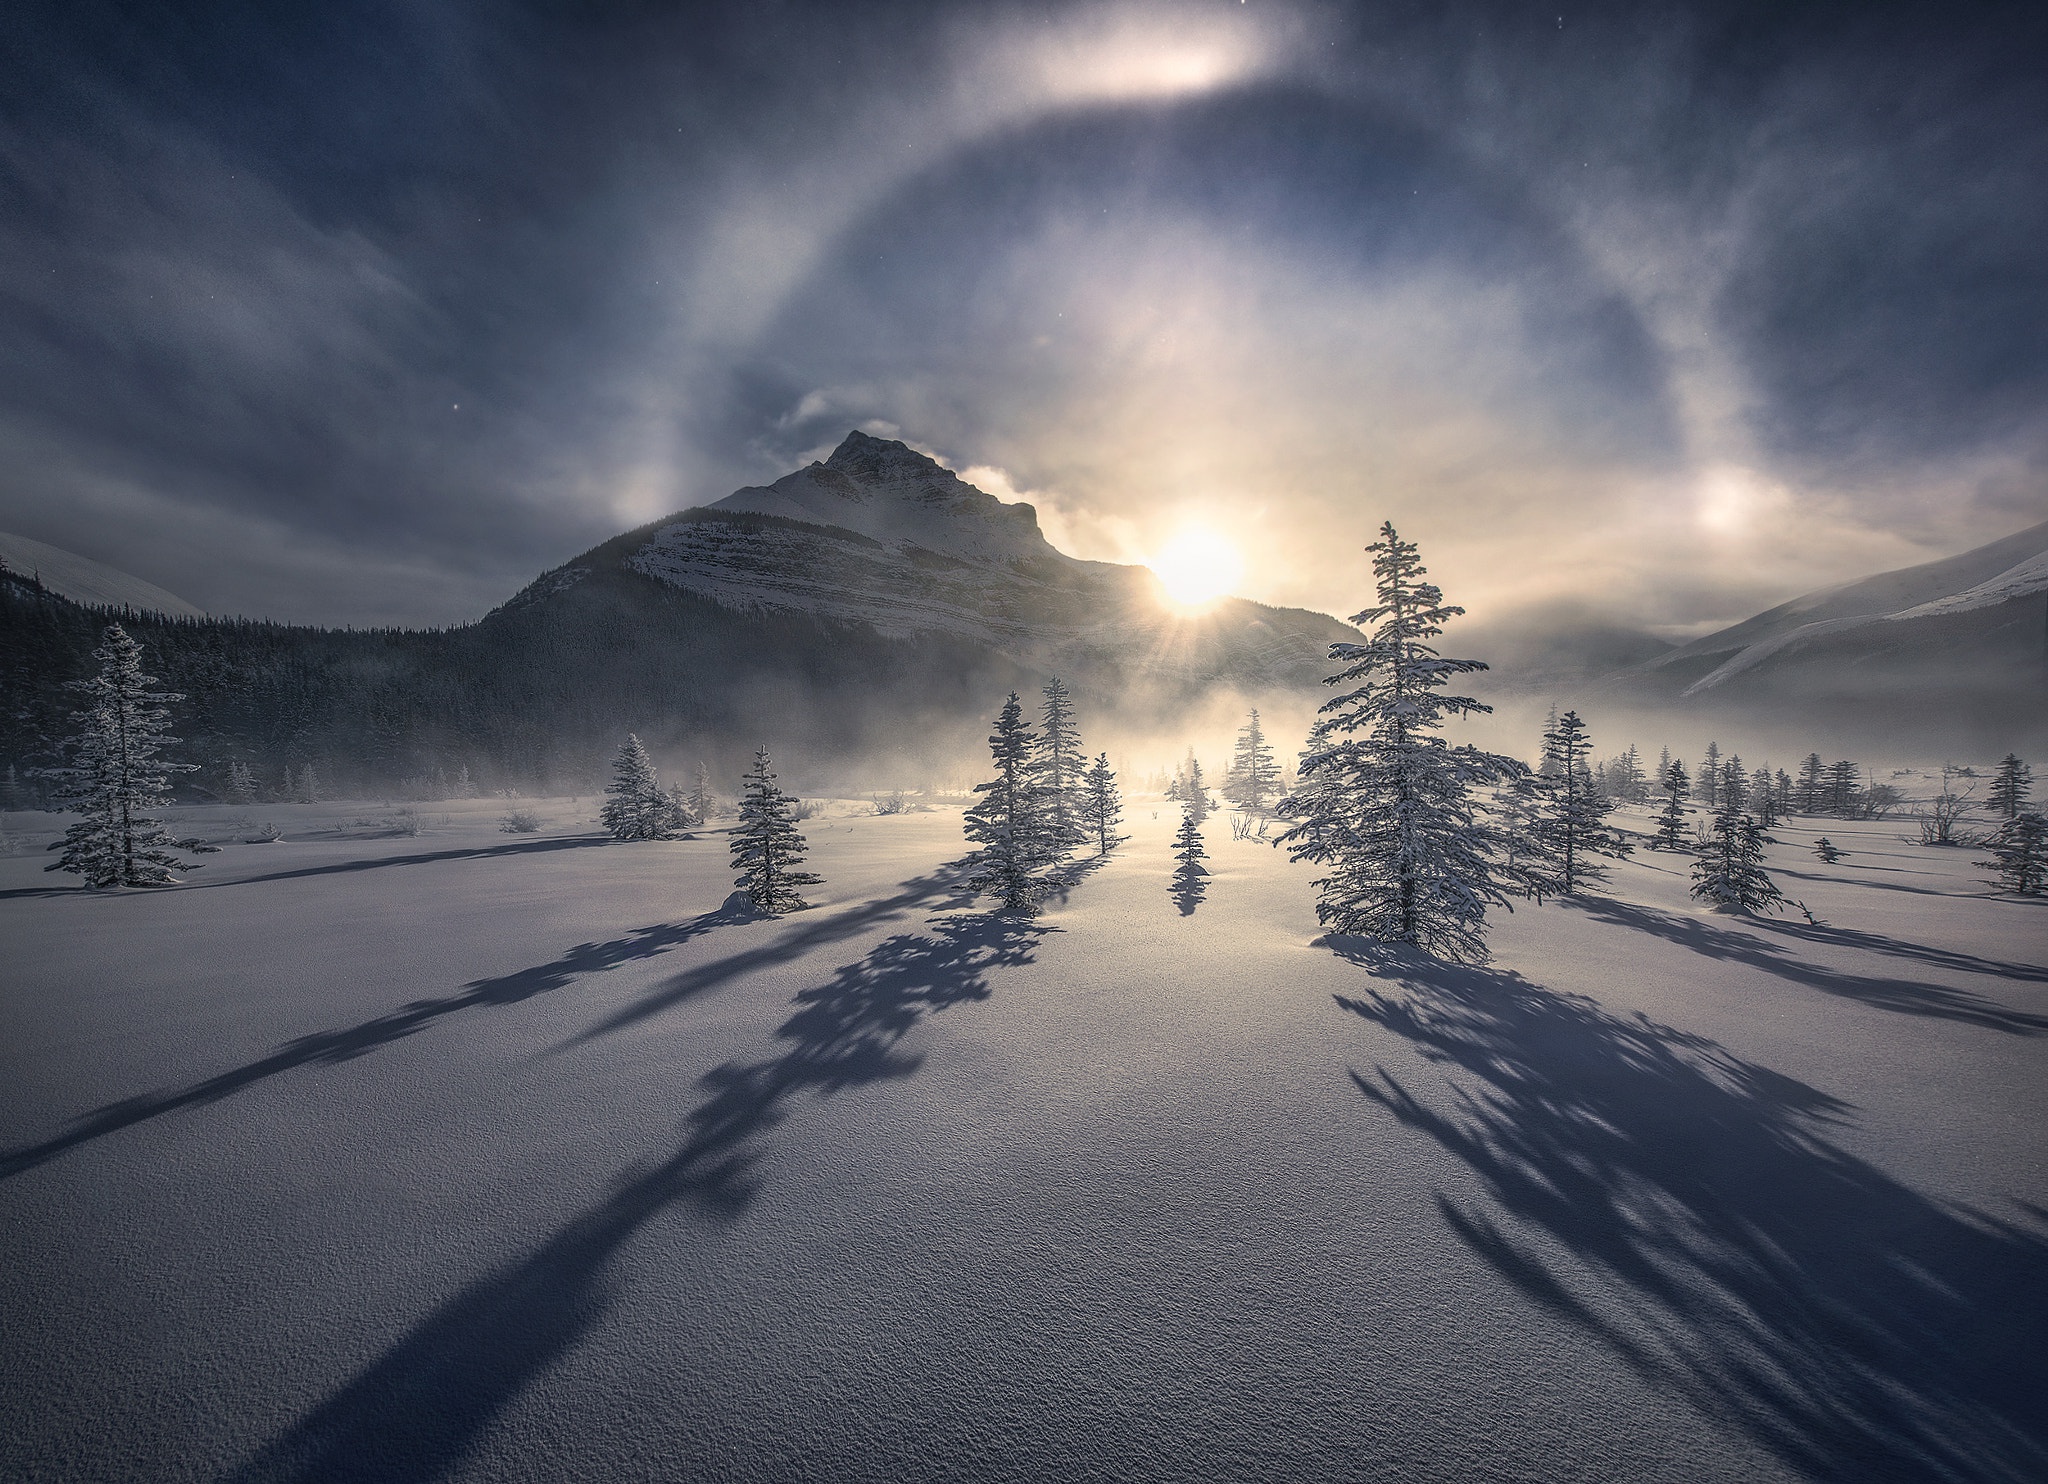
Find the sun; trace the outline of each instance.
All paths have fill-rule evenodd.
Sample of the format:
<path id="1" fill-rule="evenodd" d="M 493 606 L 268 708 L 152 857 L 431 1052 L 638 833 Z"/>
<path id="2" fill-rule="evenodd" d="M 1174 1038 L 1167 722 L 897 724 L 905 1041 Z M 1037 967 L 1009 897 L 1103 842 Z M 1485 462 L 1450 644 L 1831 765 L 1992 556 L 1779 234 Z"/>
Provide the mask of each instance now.
<path id="1" fill-rule="evenodd" d="M 1184 606 L 1198 606 L 1229 592 L 1243 576 L 1243 562 L 1237 550 L 1221 536 L 1203 527 L 1185 527 L 1146 563 L 1175 602 Z"/>

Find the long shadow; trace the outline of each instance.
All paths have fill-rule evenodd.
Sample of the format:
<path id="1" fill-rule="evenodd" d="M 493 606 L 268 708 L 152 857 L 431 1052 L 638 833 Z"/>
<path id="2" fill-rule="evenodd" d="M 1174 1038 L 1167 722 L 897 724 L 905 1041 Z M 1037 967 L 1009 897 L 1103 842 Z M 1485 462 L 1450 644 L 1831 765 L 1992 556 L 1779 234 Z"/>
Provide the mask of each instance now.
<path id="1" fill-rule="evenodd" d="M 1754 925 L 1767 931 L 1818 944 L 1850 947 L 1873 953 L 1902 958 L 1960 972 L 1981 974 L 2030 983 L 2048 983 L 2048 966 L 1982 958 L 1958 951 L 1914 943 L 1865 930 L 1759 918 Z"/>
<path id="2" fill-rule="evenodd" d="M 1859 878 L 1852 883 L 1859 887 L 1900 893 L 1956 899 L 1981 899 L 1989 894 L 1981 892 L 1949 891 Z M 1788 867 L 1772 867 L 1773 874 L 1801 880 L 1843 885 L 1844 878 L 1800 870 Z M 1917 872 L 1900 872 L 1904 874 L 1932 874 Z M 1889 869 L 1894 868 L 1861 868 L 1866 870 Z"/>
<path id="3" fill-rule="evenodd" d="M 798 916 L 793 927 L 771 942 L 685 971 L 651 990 L 640 999 L 570 1039 L 568 1046 L 586 1044 L 659 1015 L 677 1004 L 752 971 L 798 958 L 814 949 L 854 936 L 879 924 L 900 917 L 946 896 L 964 903 L 971 891 L 965 884 L 967 865 L 963 859 L 944 864 L 930 874 L 903 882 L 896 892 L 823 917 Z"/>
<path id="4" fill-rule="evenodd" d="M 1340 1005 L 1403 1038 L 1456 1076 L 1443 1093 L 1419 1097 L 1381 1068 L 1353 1078 L 1363 1094 L 1467 1163 L 1494 1209 L 1437 1197 L 1451 1231 L 1529 1299 L 1595 1335 L 1641 1375 L 1737 1426 L 1811 1480 L 2010 1484 L 2048 1476 L 2048 1242 L 2041 1231 L 1931 1201 L 1825 1138 L 1852 1110 L 1824 1093 L 1645 1018 L 1614 1018 L 1589 999 L 1554 992 L 1510 974 L 1358 952 L 1353 955 L 1406 991 L 1375 991 Z"/>
<path id="5" fill-rule="evenodd" d="M 588 1333 L 616 1298 L 605 1271 L 612 1256 L 651 1219 L 686 1201 L 714 1220 L 742 1214 L 756 1192 L 749 1144 L 783 1119 L 796 1098 L 914 1074 L 922 1058 L 902 1051 L 901 1040 L 929 1013 L 988 996 L 990 971 L 1026 965 L 1045 926 L 1001 915 L 957 915 L 931 921 L 929 933 L 893 935 L 857 963 L 840 968 L 829 983 L 799 994 L 796 1010 L 776 1033 L 785 1050 L 758 1062 L 725 1064 L 704 1077 L 705 1098 L 689 1116 L 689 1135 L 675 1154 L 656 1167 L 635 1173 L 527 1256 L 481 1279 L 435 1312 L 326 1402 L 229 1477 L 232 1484 L 365 1480 L 418 1484 L 441 1477 L 468 1455 L 482 1431 L 522 1389 Z"/>
<path id="6" fill-rule="evenodd" d="M 563 987 L 583 976 L 659 955 L 727 923 L 744 920 L 741 915 L 723 908 L 686 922 L 637 929 L 618 940 L 576 945 L 556 960 L 502 976 L 473 982 L 457 994 L 419 1001 L 351 1027 L 320 1032 L 293 1040 L 264 1058 L 179 1089 L 127 1098 L 83 1116 L 63 1133 L 38 1144 L 0 1153 L 0 1181 L 18 1175 L 77 1147 L 172 1112 L 216 1102 L 273 1077 L 305 1066 L 348 1061 L 411 1035 L 452 1014 L 483 1007 L 511 1005 Z"/>
<path id="7" fill-rule="evenodd" d="M 1169 894 L 1182 916 L 1191 916 L 1205 899 L 1209 875 L 1208 871 L 1198 863 L 1189 863 L 1176 869 L 1170 880 Z"/>
<path id="8" fill-rule="evenodd" d="M 2015 1035 L 2032 1036 L 2048 1033 L 2048 1017 L 2011 1009 L 1968 990 L 1918 981 L 1863 976 L 1796 959 L 1783 947 L 1747 933 L 1712 925 L 1692 917 L 1608 898 L 1575 897 L 1572 903 L 1591 916 L 1657 936 L 1709 958 L 1742 964 L 1826 993 L 1893 1012 L 1955 1021 Z M 1963 964 L 1943 962 L 1938 950 L 1928 950 L 1928 961 L 1959 969 Z M 1815 929 L 1813 941 L 1832 941 L 1832 929 Z M 1771 924 L 1778 930 L 1806 936 L 1784 924 Z"/>
<path id="9" fill-rule="evenodd" d="M 375 870 L 390 867 L 549 853 L 565 850 L 606 846 L 615 843 L 609 835 L 589 835 L 564 837 L 382 857 L 370 857 L 228 880 L 212 881 L 182 888 L 186 890 L 218 889 L 269 882 Z"/>

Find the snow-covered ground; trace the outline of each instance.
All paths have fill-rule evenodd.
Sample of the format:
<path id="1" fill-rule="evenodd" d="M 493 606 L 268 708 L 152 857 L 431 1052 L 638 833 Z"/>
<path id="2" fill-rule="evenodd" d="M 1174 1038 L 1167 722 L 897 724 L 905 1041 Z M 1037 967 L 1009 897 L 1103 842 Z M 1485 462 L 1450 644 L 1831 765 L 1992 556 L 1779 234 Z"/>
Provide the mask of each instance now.
<path id="1" fill-rule="evenodd" d="M 52 815 L 11 816 L 0 871 L 0 1294 L 0 1478 L 42 1480 L 2041 1480 L 2048 1466 L 2048 914 L 1980 886 L 1970 852 L 1904 844 L 1899 822 L 1825 826 L 1849 856 L 1823 867 L 1804 825 L 1780 826 L 1772 866 L 1825 924 L 1712 916 L 1688 903 L 1683 862 L 1641 854 L 1595 899 L 1497 917 L 1491 968 L 1449 971 L 1316 944 L 1307 870 L 1211 821 L 1208 899 L 1186 916 L 1168 893 L 1173 808 L 1135 805 L 1132 842 L 1034 922 L 998 918 L 952 894 L 957 811 L 812 820 L 817 909 L 767 923 L 728 913 L 724 837 L 622 846 L 588 833 L 593 801 L 540 801 L 541 834 L 499 834 L 503 803 L 175 811 L 175 832 L 231 839 L 176 891 L 96 895 L 42 871 Z M 241 844 L 266 819 L 284 839 Z"/>

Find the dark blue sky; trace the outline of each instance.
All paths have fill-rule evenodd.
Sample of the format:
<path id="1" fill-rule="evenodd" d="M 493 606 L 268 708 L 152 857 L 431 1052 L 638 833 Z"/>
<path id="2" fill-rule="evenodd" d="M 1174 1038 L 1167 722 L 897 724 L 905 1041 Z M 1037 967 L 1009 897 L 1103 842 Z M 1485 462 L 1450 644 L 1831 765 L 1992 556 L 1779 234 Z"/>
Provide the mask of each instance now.
<path id="1" fill-rule="evenodd" d="M 1067 550 L 1133 561 L 1195 521 L 1243 543 L 1248 595 L 1350 612 L 1369 530 L 1391 515 L 1477 615 L 1567 595 L 1678 632 L 1728 620 L 1801 589 L 1969 546 L 2048 515 L 2048 13 L 2037 6 L 1340 5 L 466 5 L 31 6 L 0 35 L 0 527 L 126 567 L 209 608 L 336 623 L 472 619 L 542 569 L 626 526 L 785 472 L 858 424 L 926 446 L 1004 497 L 1029 496 Z"/>

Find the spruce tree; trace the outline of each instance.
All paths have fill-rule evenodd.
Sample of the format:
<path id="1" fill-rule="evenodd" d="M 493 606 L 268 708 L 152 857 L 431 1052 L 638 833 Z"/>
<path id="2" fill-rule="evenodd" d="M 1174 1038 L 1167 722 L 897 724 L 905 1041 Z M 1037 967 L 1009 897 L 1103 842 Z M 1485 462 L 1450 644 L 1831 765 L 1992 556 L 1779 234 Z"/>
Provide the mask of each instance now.
<path id="1" fill-rule="evenodd" d="M 1597 856 L 1625 857 L 1632 847 L 1624 837 L 1604 822 L 1613 805 L 1596 789 L 1588 763 L 1592 741 L 1576 711 L 1566 711 L 1544 735 L 1543 767 L 1539 769 L 1538 805 L 1529 827 L 1535 851 L 1524 850 L 1525 868 L 1548 872 L 1535 895 L 1570 895 L 1586 882 L 1603 879 L 1609 872 L 1597 863 Z"/>
<path id="2" fill-rule="evenodd" d="M 718 806 L 717 796 L 713 790 L 708 767 L 700 760 L 696 766 L 694 783 L 687 797 L 687 807 L 696 825 L 702 825 L 708 822 Z"/>
<path id="3" fill-rule="evenodd" d="M 1827 811 L 1843 819 L 1854 818 L 1857 810 L 1860 776 L 1859 764 L 1849 760 L 1841 760 L 1829 765 L 1826 771 L 1825 790 L 1825 806 Z"/>
<path id="4" fill-rule="evenodd" d="M 1115 774 L 1109 768 L 1107 756 L 1104 752 L 1090 766 L 1084 778 L 1084 825 L 1097 845 L 1098 854 L 1105 854 L 1124 838 L 1115 833 L 1121 819 L 1121 802 Z"/>
<path id="5" fill-rule="evenodd" d="M 1696 848 L 1691 893 L 1723 909 L 1750 912 L 1775 909 L 1788 903 L 1764 869 L 1762 829 L 1755 821 L 1726 800 L 1715 816 L 1710 833 Z"/>
<path id="6" fill-rule="evenodd" d="M 1717 808 L 1720 801 L 1720 788 L 1723 776 L 1721 756 L 1717 741 L 1709 741 L 1697 777 L 1697 792 L 1701 802 L 1710 808 Z"/>
<path id="7" fill-rule="evenodd" d="M 258 788 L 252 769 L 247 762 L 237 761 L 230 764 L 226 794 L 228 802 L 241 805 L 257 802 Z"/>
<path id="8" fill-rule="evenodd" d="M 1086 764 L 1073 714 L 1071 696 L 1063 682 L 1055 676 L 1042 691 L 1044 699 L 1040 727 L 1033 741 L 1029 772 L 1037 819 L 1036 838 L 1046 864 L 1064 857 L 1088 840 L 1082 779 Z"/>
<path id="9" fill-rule="evenodd" d="M 1725 808 L 1731 805 L 1740 812 L 1748 807 L 1748 776 L 1743 766 L 1739 754 L 1733 754 L 1722 763 L 1718 793 L 1718 805 Z"/>
<path id="10" fill-rule="evenodd" d="M 970 859 L 969 883 L 981 893 L 999 896 L 1004 911 L 1034 912 L 1042 886 L 1035 873 L 1045 858 L 1038 822 L 1038 801 L 1031 773 L 1033 738 L 1016 693 L 1012 692 L 1002 707 L 989 740 L 996 777 L 974 788 L 984 799 L 966 811 L 964 823 L 967 839 L 981 847 Z"/>
<path id="11" fill-rule="evenodd" d="M 65 765 L 52 771 L 59 784 L 58 801 L 82 818 L 65 832 L 62 857 L 51 869 L 79 874 L 90 888 L 163 886 L 174 882 L 171 872 L 184 864 L 165 849 L 175 843 L 152 812 L 168 805 L 171 775 L 194 770 L 194 766 L 161 758 L 161 749 L 180 740 L 167 734 L 169 703 L 184 699 L 181 694 L 151 690 L 157 679 L 141 671 L 142 649 L 118 624 L 109 624 L 92 656 L 101 663 L 97 676 L 69 684 L 83 695 L 87 705 L 73 715 L 80 729 L 65 745 Z"/>
<path id="12" fill-rule="evenodd" d="M 1814 843 L 1814 853 L 1823 863 L 1833 864 L 1843 858 L 1844 852 L 1827 837 L 1822 835 Z"/>
<path id="13" fill-rule="evenodd" d="M 1300 785 L 1281 810 L 1296 823 L 1279 838 L 1293 857 L 1330 867 L 1316 882 L 1318 920 L 1335 931 L 1415 947 L 1448 959 L 1481 957 L 1486 906 L 1508 906 L 1507 839 L 1477 814 L 1474 787 L 1511 784 L 1527 772 L 1518 762 L 1465 745 L 1454 748 L 1436 734 L 1448 718 L 1492 709 L 1472 698 L 1438 693 L 1451 677 L 1488 668 L 1479 661 L 1441 658 L 1428 643 L 1462 609 L 1443 604 L 1441 590 L 1426 581 L 1415 544 L 1402 541 L 1388 522 L 1372 547 L 1378 601 L 1351 621 L 1372 628 L 1365 644 L 1333 643 L 1330 657 L 1346 667 L 1327 684 L 1354 687 L 1324 703 L 1299 765 Z"/>
<path id="14" fill-rule="evenodd" d="M 1204 822 L 1214 807 L 1201 765 L 1191 747 L 1184 762 L 1180 782 L 1180 801 L 1193 810 L 1198 826 Z"/>
<path id="15" fill-rule="evenodd" d="M 1232 763 L 1221 790 L 1226 799 L 1249 813 L 1264 812 L 1269 799 L 1277 798 L 1280 791 L 1280 772 L 1274 753 L 1263 732 L 1259 711 L 1252 709 L 1246 726 L 1239 731 Z"/>
<path id="16" fill-rule="evenodd" d="M 1767 765 L 1760 765 L 1751 776 L 1749 784 L 1749 799 L 1760 826 L 1767 830 L 1773 827 L 1778 821 L 1777 799 L 1772 778 Z"/>
<path id="17" fill-rule="evenodd" d="M 754 767 L 744 776 L 738 823 L 731 834 L 731 862 L 740 873 L 734 884 L 745 892 L 756 910 L 767 915 L 779 915 L 809 907 L 799 889 L 823 883 L 821 876 L 799 869 L 806 858 L 807 844 L 793 817 L 793 800 L 777 785 L 767 750 L 757 751 Z"/>
<path id="18" fill-rule="evenodd" d="M 604 791 L 608 797 L 599 815 L 604 825 L 618 840 L 645 840 L 665 838 L 671 831 L 670 819 L 671 801 L 660 785 L 656 769 L 637 735 L 629 733 L 614 757 L 614 778 Z"/>
<path id="19" fill-rule="evenodd" d="M 1207 879 L 1210 873 L 1202 863 L 1207 854 L 1201 831 L 1201 821 L 1192 805 L 1184 805 L 1182 822 L 1175 838 L 1174 851 L 1176 866 L 1172 876 L 1172 892 L 1183 915 L 1191 915 L 1205 895 Z"/>
<path id="20" fill-rule="evenodd" d="M 1801 765 L 1800 775 L 1793 792 L 1793 806 L 1800 814 L 1814 814 L 1822 811 L 1827 797 L 1826 768 L 1818 753 L 1810 753 Z"/>
<path id="21" fill-rule="evenodd" d="M 2026 812 L 2009 819 L 1984 842 L 1991 858 L 1975 863 L 1994 872 L 1993 882 L 2003 890 L 2019 895 L 2043 895 L 2048 889 L 2048 818 L 2039 813 Z"/>
<path id="22" fill-rule="evenodd" d="M 1986 799 L 1986 808 L 1995 815 L 2012 820 L 2025 812 L 2031 796 L 2031 770 L 2016 754 L 2008 753 L 2000 762 Z"/>
<path id="23" fill-rule="evenodd" d="M 1685 801 L 1690 794 L 1690 782 L 1682 762 L 1674 759 L 1666 762 L 1659 783 L 1666 796 L 1666 803 L 1658 818 L 1658 824 L 1651 847 L 1677 851 L 1686 848 Z"/>

